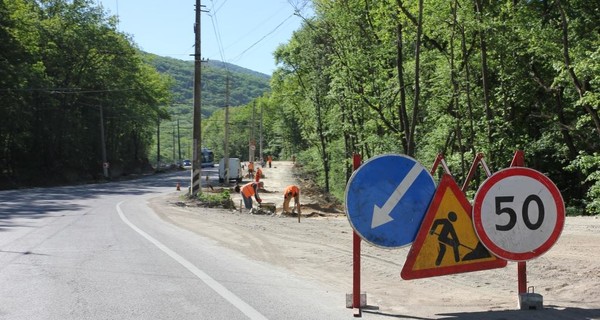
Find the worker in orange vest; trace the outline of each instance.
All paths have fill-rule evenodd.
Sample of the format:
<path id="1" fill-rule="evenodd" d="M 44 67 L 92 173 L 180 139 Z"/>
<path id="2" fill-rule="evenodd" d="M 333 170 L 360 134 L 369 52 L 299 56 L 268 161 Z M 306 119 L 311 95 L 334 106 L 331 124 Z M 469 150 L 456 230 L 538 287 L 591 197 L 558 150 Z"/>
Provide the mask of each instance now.
<path id="1" fill-rule="evenodd" d="M 258 192 L 259 189 L 264 188 L 264 186 L 263 182 L 250 182 L 241 187 L 240 192 L 241 195 L 246 209 L 252 209 L 253 205 L 252 196 L 254 196 L 256 200 L 259 204 L 263 201 L 262 200 L 259 195 Z"/>
<path id="2" fill-rule="evenodd" d="M 254 173 L 254 164 L 253 162 L 249 162 L 248 165 L 248 173 L 250 178 L 252 178 Z"/>
<path id="3" fill-rule="evenodd" d="M 255 182 L 259 182 L 261 177 L 262 177 L 262 171 L 260 167 L 258 167 L 256 171 L 255 180 Z"/>
<path id="4" fill-rule="evenodd" d="M 269 168 L 271 168 L 272 162 L 272 156 L 270 155 L 268 155 L 267 160 Z"/>
<path id="5" fill-rule="evenodd" d="M 285 188 L 284 193 L 283 211 L 287 213 L 289 212 L 289 204 L 292 198 L 294 199 L 294 207 L 296 208 L 296 212 L 299 214 L 301 213 L 300 206 L 300 190 L 298 186 L 294 185 L 290 185 Z"/>

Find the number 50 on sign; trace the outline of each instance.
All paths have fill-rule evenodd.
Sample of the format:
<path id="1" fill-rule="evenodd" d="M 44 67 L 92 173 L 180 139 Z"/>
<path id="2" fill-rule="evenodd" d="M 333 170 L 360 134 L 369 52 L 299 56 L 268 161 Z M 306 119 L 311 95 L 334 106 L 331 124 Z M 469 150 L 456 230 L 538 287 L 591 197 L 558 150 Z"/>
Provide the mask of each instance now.
<path id="1" fill-rule="evenodd" d="M 478 190 L 475 196 L 473 210 L 473 220 L 474 228 L 479 238 L 486 248 L 499 257 L 507 260 L 518 261 L 525 261 L 539 256 L 549 250 L 559 237 L 564 225 L 565 215 L 564 203 L 561 194 L 553 182 L 541 173 L 532 169 L 521 167 L 512 167 L 497 172 L 485 181 Z"/>

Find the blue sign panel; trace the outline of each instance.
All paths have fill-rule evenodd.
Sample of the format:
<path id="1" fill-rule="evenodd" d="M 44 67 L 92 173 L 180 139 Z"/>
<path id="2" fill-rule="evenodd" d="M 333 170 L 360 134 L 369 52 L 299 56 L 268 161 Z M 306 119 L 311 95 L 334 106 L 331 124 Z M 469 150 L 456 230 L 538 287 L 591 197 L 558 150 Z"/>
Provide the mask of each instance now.
<path id="1" fill-rule="evenodd" d="M 425 168 L 413 158 L 403 155 L 388 154 L 375 157 L 366 162 L 355 171 L 347 184 L 345 198 L 347 216 L 353 228 L 362 239 L 376 246 L 385 247 L 400 247 L 413 243 L 436 189 L 434 179 Z"/>

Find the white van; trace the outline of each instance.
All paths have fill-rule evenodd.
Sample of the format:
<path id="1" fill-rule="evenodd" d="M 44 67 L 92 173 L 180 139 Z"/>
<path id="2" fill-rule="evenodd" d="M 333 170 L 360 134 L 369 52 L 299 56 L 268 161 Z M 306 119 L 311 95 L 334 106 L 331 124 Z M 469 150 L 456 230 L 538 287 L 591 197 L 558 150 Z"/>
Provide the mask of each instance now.
<path id="1" fill-rule="evenodd" d="M 242 181 L 243 174 L 241 166 L 241 160 L 238 158 L 229 158 L 229 180 L 235 180 L 238 182 Z M 224 158 L 222 158 L 219 163 L 219 172 L 218 170 L 219 178 L 219 182 L 224 182 L 226 178 L 225 169 L 225 165 Z"/>

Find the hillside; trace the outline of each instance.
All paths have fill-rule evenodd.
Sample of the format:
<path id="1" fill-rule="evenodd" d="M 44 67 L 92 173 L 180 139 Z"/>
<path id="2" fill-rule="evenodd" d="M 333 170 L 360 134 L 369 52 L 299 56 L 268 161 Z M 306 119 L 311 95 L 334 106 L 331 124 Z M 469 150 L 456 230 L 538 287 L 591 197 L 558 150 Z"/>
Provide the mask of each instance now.
<path id="1" fill-rule="evenodd" d="M 217 109 L 226 106 L 226 82 L 228 70 L 230 74 L 230 87 L 229 106 L 237 106 L 246 104 L 270 90 L 269 84 L 270 76 L 231 64 L 218 61 L 210 60 L 202 63 L 202 114 L 207 117 Z M 189 109 L 190 115 L 193 109 L 193 94 L 194 62 L 159 56 L 151 54 L 146 54 L 147 60 L 159 73 L 171 76 L 174 80 L 172 91 L 174 99 L 173 105 L 182 105 L 182 111 Z"/>
<path id="2" fill-rule="evenodd" d="M 171 92 L 173 96 L 173 102 L 167 106 L 167 110 L 172 119 L 161 122 L 160 135 L 160 163 L 175 163 L 184 159 L 191 159 L 192 157 L 193 101 L 194 62 L 159 56 L 147 53 L 145 57 L 148 63 L 156 68 L 159 73 L 170 76 L 174 82 L 171 88 Z M 202 81 L 201 110 L 203 118 L 207 118 L 216 110 L 226 106 L 226 83 L 228 71 L 230 76 L 230 85 L 229 106 L 238 106 L 246 104 L 270 91 L 270 76 L 231 64 L 218 61 L 210 60 L 202 63 Z M 155 141 L 151 147 L 149 157 L 153 160 L 159 161 L 156 154 L 158 147 Z M 179 135 L 179 142 L 175 137 Z"/>

